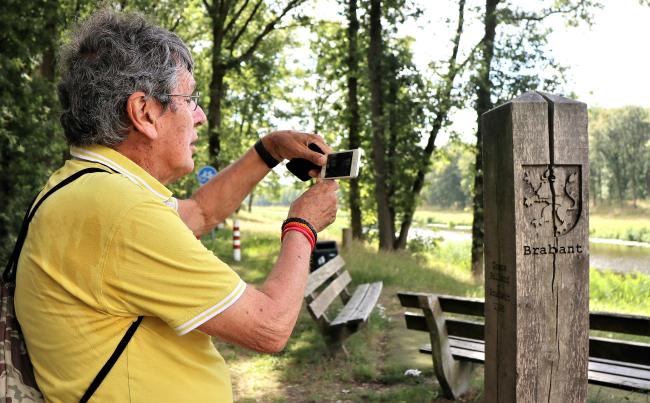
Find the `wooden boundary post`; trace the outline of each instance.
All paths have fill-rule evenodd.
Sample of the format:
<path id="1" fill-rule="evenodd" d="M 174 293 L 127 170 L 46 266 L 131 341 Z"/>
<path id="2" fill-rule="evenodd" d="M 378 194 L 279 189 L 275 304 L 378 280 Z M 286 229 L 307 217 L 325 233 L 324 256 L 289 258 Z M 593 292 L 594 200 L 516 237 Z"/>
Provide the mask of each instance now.
<path id="1" fill-rule="evenodd" d="M 586 104 L 550 94 L 527 92 L 521 96 L 482 115 L 485 180 L 485 315 L 486 319 L 485 402 L 586 402 L 587 387 L 589 312 L 588 173 L 587 109 Z"/>

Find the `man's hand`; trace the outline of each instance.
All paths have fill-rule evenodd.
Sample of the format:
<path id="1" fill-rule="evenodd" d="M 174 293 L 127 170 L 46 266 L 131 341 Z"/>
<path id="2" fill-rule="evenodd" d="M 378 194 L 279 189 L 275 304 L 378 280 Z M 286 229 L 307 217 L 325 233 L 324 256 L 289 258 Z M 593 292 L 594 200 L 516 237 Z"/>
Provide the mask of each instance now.
<path id="1" fill-rule="evenodd" d="M 262 138 L 263 145 L 275 159 L 279 161 L 286 159 L 302 158 L 310 161 L 319 166 L 325 165 L 327 160 L 326 155 L 321 154 L 308 148 L 309 143 L 315 143 L 327 154 L 331 153 L 332 149 L 325 143 L 322 137 L 316 134 L 307 133 L 289 130 L 274 131 Z"/>
<path id="2" fill-rule="evenodd" d="M 338 188 L 338 184 L 332 180 L 324 180 L 317 183 L 309 189 L 293 202 L 290 208 L 288 217 L 299 217 L 304 219 L 314 226 L 318 233 L 325 228 L 335 220 L 337 211 L 337 201 L 336 192 Z"/>

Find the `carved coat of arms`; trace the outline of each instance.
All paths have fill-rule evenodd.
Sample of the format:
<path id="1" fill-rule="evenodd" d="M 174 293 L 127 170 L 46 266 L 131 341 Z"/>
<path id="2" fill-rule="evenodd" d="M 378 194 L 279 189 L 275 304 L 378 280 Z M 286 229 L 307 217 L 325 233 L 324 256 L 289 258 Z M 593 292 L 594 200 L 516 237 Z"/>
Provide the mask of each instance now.
<path id="1" fill-rule="evenodd" d="M 582 201 L 582 182 L 581 167 L 577 165 L 523 165 L 524 209 L 527 223 L 535 229 L 539 230 L 552 225 L 555 236 L 561 236 L 571 231 L 577 223 L 580 217 Z"/>

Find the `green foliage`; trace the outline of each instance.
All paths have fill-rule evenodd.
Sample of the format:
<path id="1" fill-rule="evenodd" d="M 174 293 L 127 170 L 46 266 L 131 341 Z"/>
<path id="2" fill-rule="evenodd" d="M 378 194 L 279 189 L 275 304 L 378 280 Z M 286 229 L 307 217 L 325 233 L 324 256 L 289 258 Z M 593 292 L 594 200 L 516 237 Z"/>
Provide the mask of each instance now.
<path id="1" fill-rule="evenodd" d="M 590 272 L 590 310 L 597 310 L 636 313 L 644 315 L 650 315 L 650 276 L 639 273 L 632 273 L 624 274 L 608 271 L 592 270 Z"/>
<path id="2" fill-rule="evenodd" d="M 420 256 L 432 253 L 438 246 L 440 241 L 438 238 L 428 237 L 416 236 L 408 241 L 407 248 L 409 252 L 416 256 L 420 255 Z"/>
<path id="3" fill-rule="evenodd" d="M 423 192 L 427 204 L 443 207 L 464 208 L 470 205 L 474 178 L 474 169 L 473 165 L 475 157 L 472 146 L 457 141 L 453 141 L 435 150 L 431 171 L 427 176 L 427 184 Z"/>
<path id="4" fill-rule="evenodd" d="M 590 183 L 593 200 L 599 202 L 617 200 L 621 202 L 631 199 L 636 207 L 637 200 L 650 196 L 650 110 L 639 107 L 628 106 L 623 108 L 615 109 L 605 109 L 595 108 L 590 111 Z"/>
<path id="5" fill-rule="evenodd" d="M 54 82 L 55 68 L 54 51 L 69 9 L 69 5 L 66 1 L 60 5 L 50 2 L 43 5 L 12 0 L 3 2 L 0 8 L 0 112 L 0 206 L 0 260 L 4 262 L 14 242 L 23 214 L 54 168 L 60 165 L 65 156 L 65 149 L 62 132 L 58 124 L 58 107 Z"/>

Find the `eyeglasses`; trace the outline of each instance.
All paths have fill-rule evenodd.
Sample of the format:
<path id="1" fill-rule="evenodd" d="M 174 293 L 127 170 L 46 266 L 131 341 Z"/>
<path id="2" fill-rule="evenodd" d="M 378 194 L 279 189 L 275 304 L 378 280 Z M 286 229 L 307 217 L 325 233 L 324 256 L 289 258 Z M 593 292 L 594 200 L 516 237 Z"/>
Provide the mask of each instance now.
<path id="1" fill-rule="evenodd" d="M 188 107 L 191 111 L 195 111 L 198 107 L 199 105 L 199 101 L 200 93 L 201 92 L 197 91 L 190 95 L 180 94 L 163 94 L 164 96 L 175 97 L 173 96 L 181 97 L 185 97 L 188 105 Z"/>

